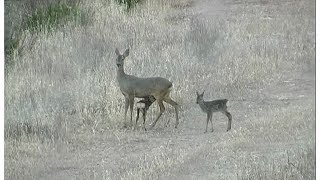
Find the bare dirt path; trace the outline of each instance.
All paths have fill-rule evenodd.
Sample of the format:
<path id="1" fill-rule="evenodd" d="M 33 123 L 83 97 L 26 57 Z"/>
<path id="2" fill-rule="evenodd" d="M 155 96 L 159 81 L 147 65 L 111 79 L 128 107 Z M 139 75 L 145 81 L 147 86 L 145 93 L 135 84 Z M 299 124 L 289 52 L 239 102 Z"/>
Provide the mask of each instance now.
<path id="1" fill-rule="evenodd" d="M 266 89 L 260 92 L 263 98 L 253 102 L 249 101 L 235 102 L 230 110 L 234 116 L 232 132 L 226 132 L 226 120 L 223 115 L 218 114 L 215 118 L 214 132 L 203 134 L 205 115 L 196 107 L 189 110 L 188 116 L 193 116 L 189 122 L 184 121 L 177 130 L 172 127 L 167 128 L 159 127 L 146 132 L 127 130 L 114 131 L 109 134 L 101 134 L 91 137 L 92 143 L 79 145 L 68 151 L 61 150 L 61 155 L 55 154 L 43 161 L 48 169 L 40 170 L 38 175 L 39 179 L 117 179 L 121 177 L 127 179 L 151 178 L 168 179 L 237 179 L 237 174 L 246 161 L 254 157 L 266 160 L 270 158 L 276 162 L 286 161 L 287 152 L 303 146 L 314 138 L 313 132 L 307 130 L 314 129 L 312 118 L 307 122 L 288 118 L 285 122 L 275 122 L 270 114 L 263 111 L 274 112 L 275 117 L 280 115 L 287 117 L 283 113 L 290 112 L 298 107 L 307 109 L 314 106 L 314 79 L 307 78 L 287 81 L 278 86 Z M 310 129 L 297 128 L 305 123 L 309 123 Z M 294 139 L 292 133 L 297 134 Z M 248 110 L 243 114 L 244 109 Z"/>

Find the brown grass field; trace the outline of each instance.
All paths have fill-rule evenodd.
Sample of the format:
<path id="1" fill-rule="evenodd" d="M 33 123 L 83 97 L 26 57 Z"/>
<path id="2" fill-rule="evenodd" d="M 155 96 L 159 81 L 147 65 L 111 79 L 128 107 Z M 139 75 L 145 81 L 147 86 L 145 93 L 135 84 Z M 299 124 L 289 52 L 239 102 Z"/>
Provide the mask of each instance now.
<path id="1" fill-rule="evenodd" d="M 315 179 L 315 1 L 309 0 L 175 0 L 144 0 L 129 11 L 112 0 L 94 0 L 90 1 L 79 1 L 78 6 L 83 12 L 87 12 L 87 23 L 81 24 L 70 20 L 52 31 L 33 32 L 26 29 L 21 31 L 24 40 L 21 44 L 21 52 L 14 52 L 12 57 L 13 65 L 6 67 L 5 84 L 5 179 L 229 179 Z M 147 132 L 143 131 L 140 118 L 139 129 L 123 128 L 124 100 L 116 80 L 115 47 L 123 51 L 130 47 L 130 53 L 125 62 L 125 72 L 140 77 L 162 76 L 173 82 L 171 97 L 180 105 L 180 125 L 174 129 L 175 118 L 174 109 L 166 104 L 166 110 L 154 129 L 148 128 L 160 111 L 156 103 L 151 106 L 147 116 Z M 228 108 L 233 117 L 232 129 L 226 133 L 227 119 L 222 113 L 214 113 L 214 132 L 204 133 L 206 116 L 196 103 L 196 91 L 205 91 L 205 100 L 225 98 L 229 100 Z M 5 20 L 19 18 L 22 6 L 17 1 L 9 0 L 5 2 L 6 13 Z M 165 127 L 166 120 L 170 120 L 169 126 Z"/>

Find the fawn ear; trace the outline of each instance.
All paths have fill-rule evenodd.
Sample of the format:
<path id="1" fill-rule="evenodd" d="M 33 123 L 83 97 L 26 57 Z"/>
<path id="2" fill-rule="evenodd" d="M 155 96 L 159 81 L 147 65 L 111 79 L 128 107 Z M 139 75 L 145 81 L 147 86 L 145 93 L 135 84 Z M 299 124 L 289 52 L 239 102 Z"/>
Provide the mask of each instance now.
<path id="1" fill-rule="evenodd" d="M 126 49 L 126 50 L 123 55 L 125 57 L 127 57 L 129 54 L 129 49 Z"/>
<path id="2" fill-rule="evenodd" d="M 116 55 L 120 55 L 118 48 L 116 48 L 115 51 Z"/>

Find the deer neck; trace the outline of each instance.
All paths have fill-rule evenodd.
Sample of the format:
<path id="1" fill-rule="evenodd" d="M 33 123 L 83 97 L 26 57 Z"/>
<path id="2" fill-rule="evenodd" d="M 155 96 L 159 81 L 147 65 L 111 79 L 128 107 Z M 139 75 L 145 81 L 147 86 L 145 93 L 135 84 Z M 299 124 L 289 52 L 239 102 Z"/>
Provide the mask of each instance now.
<path id="1" fill-rule="evenodd" d="M 207 110 L 208 110 L 206 105 L 205 104 L 203 100 L 199 102 L 199 105 L 202 110 L 202 111 L 207 112 Z"/>
<path id="2" fill-rule="evenodd" d="M 125 67 L 121 66 L 119 68 L 118 66 L 117 75 L 118 80 L 119 79 L 127 74 L 124 72 L 124 68 Z"/>

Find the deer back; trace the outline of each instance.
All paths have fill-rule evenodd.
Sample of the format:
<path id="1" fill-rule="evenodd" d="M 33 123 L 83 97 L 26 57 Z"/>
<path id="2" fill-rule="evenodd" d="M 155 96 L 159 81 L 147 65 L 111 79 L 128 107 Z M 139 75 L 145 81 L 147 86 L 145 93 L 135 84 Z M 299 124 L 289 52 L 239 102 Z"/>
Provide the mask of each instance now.
<path id="1" fill-rule="evenodd" d="M 172 87 L 172 83 L 168 80 L 164 78 L 159 77 L 141 78 L 130 75 L 121 76 L 118 80 L 121 91 L 126 95 L 133 95 L 136 97 L 140 97 L 142 98 L 151 95 L 156 96 L 167 91 Z"/>

